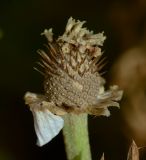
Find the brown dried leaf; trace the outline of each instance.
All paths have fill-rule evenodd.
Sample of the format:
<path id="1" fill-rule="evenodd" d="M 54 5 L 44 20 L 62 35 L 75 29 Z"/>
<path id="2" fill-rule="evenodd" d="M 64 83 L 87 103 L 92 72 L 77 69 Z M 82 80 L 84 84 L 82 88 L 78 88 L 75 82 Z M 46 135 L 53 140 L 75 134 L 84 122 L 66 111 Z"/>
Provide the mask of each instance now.
<path id="1" fill-rule="evenodd" d="M 101 159 L 99 160 L 105 160 L 104 155 L 104 154 L 103 152 Z"/>
<path id="2" fill-rule="evenodd" d="M 127 160 L 139 160 L 139 151 L 137 146 L 135 142 L 133 141 L 129 149 Z"/>

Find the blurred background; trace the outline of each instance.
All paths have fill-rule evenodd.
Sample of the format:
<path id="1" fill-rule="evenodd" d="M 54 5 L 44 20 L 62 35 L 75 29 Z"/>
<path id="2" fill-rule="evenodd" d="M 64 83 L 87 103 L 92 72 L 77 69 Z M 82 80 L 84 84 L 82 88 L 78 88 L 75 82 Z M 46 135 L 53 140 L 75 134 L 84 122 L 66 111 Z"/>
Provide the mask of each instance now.
<path id="1" fill-rule="evenodd" d="M 23 97 L 26 91 L 38 92 L 39 93 L 43 91 L 43 78 L 40 74 L 33 70 L 35 63 L 39 57 L 36 52 L 37 49 L 42 48 L 45 42 L 44 38 L 39 35 L 44 29 L 53 27 L 54 32 L 57 36 L 62 34 L 67 21 L 70 16 L 76 19 L 88 21 L 85 25 L 96 33 L 103 31 L 107 37 L 103 49 L 105 55 L 109 61 L 105 68 L 107 72 L 104 76 L 107 80 L 107 84 L 118 84 L 124 91 L 124 95 L 121 104 L 121 109 L 115 109 L 111 107 L 111 117 L 89 117 L 89 126 L 90 138 L 93 160 L 98 160 L 103 152 L 105 152 L 106 160 L 126 160 L 128 148 L 133 138 L 139 147 L 144 147 L 140 149 L 140 160 L 146 160 L 146 130 L 146 0 L 92 0 L 88 1 L 78 0 L 71 1 L 65 0 L 0 0 L 0 160 L 44 160 L 51 159 L 55 160 L 59 159 L 66 160 L 62 132 L 48 144 L 41 148 L 36 146 L 36 136 L 34 131 L 32 114 L 24 103 Z"/>

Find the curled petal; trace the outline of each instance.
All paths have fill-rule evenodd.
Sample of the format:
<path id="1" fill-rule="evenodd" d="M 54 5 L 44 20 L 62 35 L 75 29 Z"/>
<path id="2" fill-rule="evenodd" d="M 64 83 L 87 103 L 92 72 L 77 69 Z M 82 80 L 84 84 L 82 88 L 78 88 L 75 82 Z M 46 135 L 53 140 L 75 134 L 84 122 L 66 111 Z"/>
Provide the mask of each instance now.
<path id="1" fill-rule="evenodd" d="M 108 107 L 112 106 L 120 108 L 119 107 L 119 103 L 116 101 L 118 101 L 122 98 L 123 92 L 124 91 L 119 90 L 117 86 L 113 86 L 109 89 L 111 90 L 105 91 L 104 91 L 100 94 L 97 96 L 97 99 L 96 104 L 92 105 L 87 107 L 87 111 L 90 115 L 91 114 L 99 116 L 98 115 L 110 116 L 110 111 L 109 113 Z"/>

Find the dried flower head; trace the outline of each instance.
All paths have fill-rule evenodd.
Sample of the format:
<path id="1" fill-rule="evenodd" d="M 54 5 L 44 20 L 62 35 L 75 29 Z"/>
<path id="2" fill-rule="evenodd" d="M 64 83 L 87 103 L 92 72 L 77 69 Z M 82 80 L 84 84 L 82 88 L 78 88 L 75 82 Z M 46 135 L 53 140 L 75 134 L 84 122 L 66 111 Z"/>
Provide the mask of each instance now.
<path id="1" fill-rule="evenodd" d="M 64 34 L 57 39 L 53 37 L 52 29 L 46 30 L 42 33 L 47 39 L 46 51 L 40 50 L 38 51 L 41 57 L 41 62 L 38 64 L 44 69 L 40 71 L 44 76 L 44 89 L 45 93 L 44 96 L 37 95 L 29 92 L 25 96 L 25 100 L 32 110 L 38 109 L 41 110 L 44 108 L 57 115 L 61 115 L 69 113 L 79 114 L 82 113 L 86 113 L 97 116 L 102 115 L 109 116 L 108 106 L 114 106 L 118 107 L 120 105 L 116 102 L 121 99 L 122 95 L 122 91 L 119 90 L 117 86 L 112 86 L 107 92 L 104 89 L 105 80 L 101 76 L 99 72 L 104 65 L 104 59 L 101 59 L 102 53 L 100 47 L 103 43 L 106 38 L 102 33 L 97 34 L 93 34 L 93 31 L 90 31 L 82 27 L 85 21 L 75 21 L 72 17 L 68 21 Z"/>

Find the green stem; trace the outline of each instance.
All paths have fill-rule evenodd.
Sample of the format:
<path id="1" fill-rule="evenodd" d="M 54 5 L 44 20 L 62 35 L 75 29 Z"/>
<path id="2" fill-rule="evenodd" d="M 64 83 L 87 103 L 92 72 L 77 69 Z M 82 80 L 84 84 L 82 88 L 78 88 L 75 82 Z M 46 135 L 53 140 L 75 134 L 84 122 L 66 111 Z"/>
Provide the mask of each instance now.
<path id="1" fill-rule="evenodd" d="M 69 115 L 65 115 L 64 119 L 65 123 L 63 130 L 64 139 L 67 156 L 67 159 L 70 160 L 91 160 L 90 146 L 89 142 L 88 129 L 88 118 L 87 114 L 76 115 L 72 114 L 67 114 Z"/>

